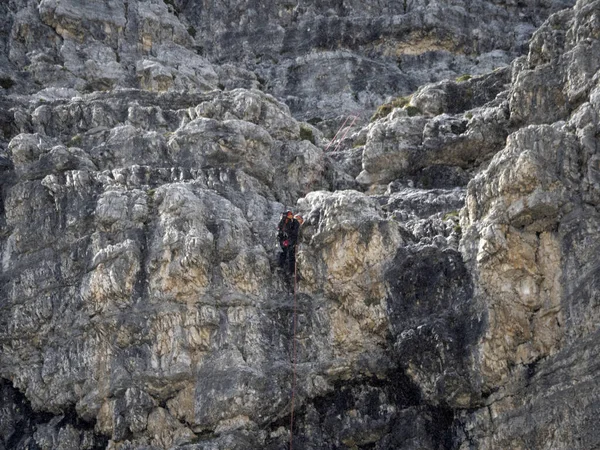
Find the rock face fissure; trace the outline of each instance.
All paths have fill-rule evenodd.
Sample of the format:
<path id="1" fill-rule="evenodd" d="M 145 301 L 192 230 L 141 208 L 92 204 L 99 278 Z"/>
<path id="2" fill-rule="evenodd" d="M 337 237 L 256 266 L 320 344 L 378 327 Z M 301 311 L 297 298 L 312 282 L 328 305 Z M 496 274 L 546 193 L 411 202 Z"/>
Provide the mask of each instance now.
<path id="1" fill-rule="evenodd" d="M 295 432 L 297 436 L 293 446 L 300 448 L 340 448 L 356 446 L 360 448 L 394 448 L 409 441 L 427 448 L 450 448 L 452 441 L 453 412 L 448 408 L 428 406 L 422 403 L 419 388 L 401 372 L 394 372 L 385 379 L 362 379 L 350 382 L 342 381 L 334 383 L 333 392 L 315 399 L 301 410 L 296 418 Z M 308 429 L 312 430 L 310 434 L 302 431 Z M 414 421 L 413 426 L 406 426 Z M 289 422 L 282 426 L 289 426 Z"/>
<path id="2" fill-rule="evenodd" d="M 7 449 L 25 449 L 58 448 L 59 443 L 65 448 L 89 449 L 93 450 L 106 448 L 109 439 L 105 436 L 100 436 L 94 433 L 94 424 L 83 422 L 74 409 L 67 410 L 64 414 L 56 416 L 50 413 L 38 412 L 33 411 L 27 398 L 17 390 L 6 380 L 0 380 L 0 396 L 2 406 L 0 410 L 0 419 L 2 434 L 2 440 L 0 444 Z"/>
<path id="3" fill-rule="evenodd" d="M 278 450 L 289 446 L 292 390 L 295 375 L 294 449 L 599 450 L 600 302 L 600 1 L 485 2 L 387 1 L 134 1 L 15 0 L 0 3 L 0 255 L 0 449 L 205 450 Z M 304 218 L 296 254 L 298 283 L 280 267 L 276 227 L 286 208 Z"/>

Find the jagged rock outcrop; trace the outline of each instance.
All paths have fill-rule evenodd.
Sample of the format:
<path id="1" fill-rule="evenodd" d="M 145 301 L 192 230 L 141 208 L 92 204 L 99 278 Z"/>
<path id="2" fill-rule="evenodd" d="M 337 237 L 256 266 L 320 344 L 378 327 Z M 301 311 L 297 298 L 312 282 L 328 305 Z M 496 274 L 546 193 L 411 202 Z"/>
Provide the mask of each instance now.
<path id="1" fill-rule="evenodd" d="M 72 410 L 57 416 L 51 414 L 32 411 L 28 402 L 24 396 L 3 380 L 0 384 L 0 397 L 1 401 L 0 416 L 0 433 L 2 437 L 1 448 L 45 448 L 102 449 L 106 447 L 107 440 L 98 436 L 94 431 L 93 427 L 81 420 Z"/>
<path id="2" fill-rule="evenodd" d="M 278 447 L 288 439 L 278 422 L 289 414 L 292 301 L 290 280 L 275 272 L 274 228 L 284 204 L 309 193 L 299 205 L 307 220 L 298 258 L 302 279 L 298 292 L 298 424 L 319 431 L 305 438 L 314 443 L 382 440 L 397 423 L 419 417 L 424 429 L 435 425 L 436 407 L 424 405 L 410 379 L 405 379 L 387 346 L 388 329 L 386 269 L 404 242 L 434 237 L 408 231 L 433 214 L 443 229 L 442 212 L 463 202 L 460 194 L 448 196 L 448 204 L 425 194 L 419 202 L 437 204 L 421 219 L 411 214 L 405 229 L 387 216 L 398 206 L 356 191 L 333 193 L 319 190 L 327 163 L 321 150 L 300 137 L 301 128 L 283 104 L 257 91 L 236 90 L 188 96 L 125 91 L 15 106 L 12 111 L 19 134 L 10 140 L 2 188 L 4 209 L 2 293 L 3 297 L 1 375 L 27 396 L 33 410 L 56 415 L 73 414 L 111 448 L 170 447 L 198 441 L 197 449 L 233 442 L 242 447 Z M 346 394 L 360 405 L 375 395 L 390 408 L 386 416 L 369 415 L 348 425 L 342 436 L 335 427 L 315 420 L 314 407 L 334 416 L 345 410 L 327 410 L 327 399 L 347 378 L 360 380 Z M 9 430 L 3 435 L 4 445 L 24 446 L 31 440 L 45 446 L 37 434 L 14 438 Z M 63 423 L 52 419 L 45 424 L 48 433 L 62 437 Z M 450 239 L 441 246 L 457 248 L 457 238 Z M 413 438 L 431 443 L 420 431 Z"/>
<path id="3" fill-rule="evenodd" d="M 1 52 L 0 87 L 17 92 L 35 92 L 46 88 L 49 95 L 69 95 L 121 87 L 160 91 L 182 90 L 200 92 L 218 88 L 261 88 L 286 102 L 297 116 L 306 119 L 322 120 L 357 111 L 366 114 L 391 96 L 410 94 L 424 83 L 469 74 L 481 74 L 506 65 L 523 51 L 531 34 L 549 14 L 572 4 L 570 0 L 551 0 L 534 4 L 497 2 L 460 2 L 450 5 L 435 1 L 411 1 L 368 4 L 358 1 L 333 2 L 237 1 L 221 3 L 183 0 L 105 1 L 83 3 L 70 0 L 18 0 L 2 5 Z M 487 26 L 481 26 L 480 17 L 486 17 Z M 56 88 L 68 90 L 59 94 Z"/>
<path id="4" fill-rule="evenodd" d="M 391 95 L 406 95 L 425 83 L 467 74 L 481 74 L 505 65 L 524 50 L 530 35 L 541 23 L 547 14 L 568 5 L 560 2 L 545 2 L 536 4 L 496 2 L 456 2 L 451 4 L 433 1 L 374 2 L 346 1 L 288 1 L 209 3 L 174 1 L 174 7 L 193 24 L 206 56 L 213 61 L 241 61 L 267 82 L 269 92 L 286 101 L 294 111 L 306 118 L 326 117 L 336 110 L 349 112 L 375 107 Z M 485 26 L 481 24 L 481 17 L 486 17 Z"/>
<path id="5" fill-rule="evenodd" d="M 79 3 L 47 0 L 0 5 L 10 20 L 0 25 L 6 70 L 14 83 L 0 99 L 0 448 L 211 449 L 280 449 L 289 445 L 292 385 L 294 389 L 294 447 L 353 449 L 591 449 L 600 447 L 594 420 L 599 410 L 597 245 L 600 193 L 598 145 L 599 1 L 581 0 L 572 8 L 552 15 L 533 36 L 527 54 L 507 67 L 462 81 L 445 80 L 419 87 L 414 95 L 377 113 L 371 123 L 352 126 L 331 147 L 318 129 L 292 116 L 317 100 L 325 110 L 349 103 L 328 103 L 333 91 L 306 97 L 306 104 L 285 104 L 320 74 L 311 69 L 327 52 L 302 57 L 320 39 L 351 49 L 354 62 L 336 74 L 342 79 L 364 61 L 364 48 L 371 48 L 370 58 L 388 57 L 399 32 L 427 22 L 431 55 L 419 77 L 443 60 L 439 45 L 462 17 L 464 29 L 451 49 L 463 49 L 472 41 L 472 11 L 449 7 L 444 28 L 437 3 L 425 15 L 420 4 L 371 6 L 356 14 L 362 3 L 289 5 L 276 20 L 268 3 L 259 12 L 251 2 L 234 15 L 230 6 L 175 2 Z M 298 282 L 277 270 L 276 226 L 281 212 L 290 206 L 305 217 L 298 249 Z M 504 12 L 493 2 L 484 9 L 499 21 L 477 36 L 482 51 L 489 51 Z M 271 22 L 258 39 L 224 56 L 224 45 L 248 38 L 265 19 Z M 519 23 L 533 23 L 555 4 L 505 7 L 530 11 Z M 282 81 L 292 58 L 301 66 L 293 90 Z M 275 97 L 258 89 L 259 81 L 249 69 L 269 78 Z M 368 47 L 363 25 L 382 33 L 379 44 Z M 326 32 L 345 20 L 342 45 Z M 286 56 L 282 62 L 265 62 L 275 47 Z M 518 51 L 507 36 L 501 59 Z M 218 61 L 237 59 L 244 64 L 219 66 Z M 406 60 L 408 34 L 399 49 Z M 30 75 L 15 71 L 28 62 Z M 302 31 L 311 22 L 322 28 Z M 405 93 L 398 83 L 394 96 Z"/>
<path id="6" fill-rule="evenodd" d="M 556 14 L 534 35 L 527 60 L 519 63 L 511 93 L 511 120 L 522 127 L 508 138 L 506 147 L 494 157 L 488 168 L 470 183 L 462 223 L 466 232 L 462 241 L 465 257 L 476 278 L 476 297 L 483 307 L 487 323 L 479 354 L 485 390 L 490 392 L 490 417 L 483 420 L 484 428 L 494 421 L 495 442 L 504 447 L 564 448 L 593 448 L 599 445 L 599 436 L 581 415 L 559 406 L 561 397 L 570 398 L 568 403 L 588 412 L 597 408 L 597 394 L 584 378 L 576 376 L 581 364 L 594 368 L 588 344 L 598 336 L 594 280 L 586 266 L 593 265 L 598 218 L 596 212 L 593 176 L 597 149 L 596 138 L 590 139 L 597 118 L 595 71 L 595 35 L 591 28 L 598 13 L 597 2 L 579 2 L 575 9 Z M 532 79 L 543 80 L 544 90 L 531 83 Z M 480 437 L 480 446 L 490 446 L 492 441 Z M 549 389 L 548 376 L 556 383 Z M 552 426 L 555 421 L 561 421 L 561 427 Z M 530 412 L 525 420 L 523 407 Z"/>
<path id="7" fill-rule="evenodd" d="M 227 107 L 221 93 L 194 99 L 181 96 L 159 96 L 133 92 L 99 95 L 22 110 L 25 131 L 11 140 L 8 150 L 14 176 L 3 188 L 6 223 L 3 245 L 3 328 L 2 376 L 28 395 L 34 409 L 57 413 L 74 408 L 81 418 L 96 424 L 96 431 L 116 443 L 130 438 L 163 448 L 188 441 L 199 431 L 219 425 L 226 430 L 228 421 L 264 422 L 253 413 L 269 416 L 278 413 L 288 396 L 276 393 L 286 388 L 288 367 L 265 355 L 270 346 L 251 345 L 234 329 L 241 327 L 258 340 L 265 339 L 263 327 L 273 328 L 258 319 L 264 308 L 257 305 L 289 294 L 271 268 L 274 260 L 273 233 L 282 206 L 272 192 L 284 199 L 309 191 L 322 168 L 322 152 L 307 141 L 298 141 L 299 126 L 283 105 L 260 93 L 232 91 L 236 108 Z M 253 398 L 246 397 L 245 386 L 265 382 Z M 213 345 L 232 348 L 223 352 L 210 351 Z M 194 393 L 214 390 L 214 395 L 194 397 Z M 244 397 L 241 404 L 230 399 L 237 392 Z M 227 118 L 216 119 L 223 109 Z"/>

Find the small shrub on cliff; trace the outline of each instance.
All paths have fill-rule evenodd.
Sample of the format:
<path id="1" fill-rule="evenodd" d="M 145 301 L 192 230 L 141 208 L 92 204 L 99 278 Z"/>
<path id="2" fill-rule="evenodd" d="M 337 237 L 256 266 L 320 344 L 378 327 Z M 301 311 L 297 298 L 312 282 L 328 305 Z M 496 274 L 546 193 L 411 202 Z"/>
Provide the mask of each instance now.
<path id="1" fill-rule="evenodd" d="M 442 220 L 445 221 L 450 219 L 451 218 L 456 218 L 459 216 L 459 212 L 458 210 L 454 210 L 454 211 L 447 212 L 443 217 Z"/>
<path id="2" fill-rule="evenodd" d="M 370 120 L 372 122 L 385 117 L 391 113 L 392 109 L 391 104 L 387 103 L 378 107 L 378 108 Z"/>
<path id="3" fill-rule="evenodd" d="M 305 126 L 306 125 L 301 124 L 300 127 L 300 139 L 303 140 L 307 140 L 311 142 L 313 144 L 315 144 L 315 140 L 313 132 L 310 128 Z"/>
<path id="4" fill-rule="evenodd" d="M 418 107 L 410 105 L 404 108 L 407 112 L 408 116 L 411 117 L 422 114 L 421 113 L 421 111 Z"/>
<path id="5" fill-rule="evenodd" d="M 82 136 L 79 134 L 75 134 L 70 140 L 68 144 L 68 147 L 78 147 L 81 145 L 82 141 Z"/>
<path id="6" fill-rule="evenodd" d="M 405 97 L 399 97 L 394 99 L 390 102 L 382 105 L 378 107 L 377 111 L 375 113 L 371 118 L 371 122 L 385 117 L 391 113 L 394 108 L 403 108 L 408 109 L 409 107 L 407 106 L 410 101 L 410 96 Z"/>

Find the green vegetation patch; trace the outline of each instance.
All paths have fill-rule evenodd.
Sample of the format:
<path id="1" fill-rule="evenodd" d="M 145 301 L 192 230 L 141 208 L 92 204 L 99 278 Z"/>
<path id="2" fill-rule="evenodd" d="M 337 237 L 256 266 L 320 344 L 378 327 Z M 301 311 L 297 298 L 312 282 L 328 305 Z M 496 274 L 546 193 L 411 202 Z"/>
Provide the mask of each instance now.
<path id="1" fill-rule="evenodd" d="M 378 107 L 378 108 L 372 117 L 371 117 L 370 121 L 373 122 L 379 119 L 381 119 L 385 117 L 390 114 L 393 108 L 392 108 L 391 104 L 387 103 Z"/>
<path id="2" fill-rule="evenodd" d="M 68 144 L 68 147 L 78 147 L 81 145 L 82 141 L 82 136 L 79 134 L 75 134 L 70 140 Z"/>
<path id="3" fill-rule="evenodd" d="M 410 105 L 404 108 L 407 112 L 408 116 L 411 117 L 422 114 L 421 113 L 421 111 L 418 107 Z"/>
<path id="4" fill-rule="evenodd" d="M 464 74 L 456 78 L 456 82 L 460 82 L 459 83 L 467 81 L 472 78 L 472 76 L 468 74 Z"/>
<path id="5" fill-rule="evenodd" d="M 315 144 L 315 140 L 314 135 L 312 129 L 306 126 L 307 125 L 300 124 L 300 139 L 303 140 L 307 140 L 311 142 L 313 144 Z"/>
<path id="6" fill-rule="evenodd" d="M 403 108 L 407 110 L 407 112 L 409 108 L 414 108 L 418 111 L 417 107 L 412 107 L 408 105 L 410 101 L 411 97 L 408 96 L 404 97 L 399 97 L 392 100 L 392 101 L 379 106 L 377 110 L 371 118 L 370 121 L 372 122 L 376 120 L 381 119 L 388 116 L 395 108 Z M 409 111 L 409 117 L 411 114 Z"/>
<path id="7" fill-rule="evenodd" d="M 459 211 L 458 210 L 454 210 L 449 212 L 444 215 L 442 220 L 445 221 L 451 218 L 460 216 L 459 215 Z"/>

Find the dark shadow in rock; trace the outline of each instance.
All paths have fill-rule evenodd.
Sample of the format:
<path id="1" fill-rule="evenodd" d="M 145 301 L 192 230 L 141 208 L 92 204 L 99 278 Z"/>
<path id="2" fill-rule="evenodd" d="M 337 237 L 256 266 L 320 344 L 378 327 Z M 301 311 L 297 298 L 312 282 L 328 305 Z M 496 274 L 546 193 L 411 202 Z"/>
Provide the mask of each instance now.
<path id="1" fill-rule="evenodd" d="M 480 402 L 481 395 L 477 376 L 470 368 L 470 357 L 482 331 L 482 326 L 474 310 L 472 280 L 459 252 L 449 249 L 443 250 L 432 247 L 400 248 L 386 275 L 390 289 L 387 302 L 391 326 L 391 337 L 399 365 L 410 370 L 410 376 L 424 394 L 424 401 L 437 405 L 449 404 L 453 407 L 467 407 Z"/>
<path id="2" fill-rule="evenodd" d="M 98 450 L 106 448 L 108 441 L 108 437 L 95 434 L 94 429 L 95 423 L 83 421 L 76 413 L 74 406 L 57 416 L 51 413 L 33 410 L 25 395 L 13 387 L 9 381 L 0 379 L 0 448 L 15 450 L 37 450 L 43 448 L 49 448 L 47 444 L 57 445 L 61 448 L 80 448 L 85 439 L 87 449 Z"/>

